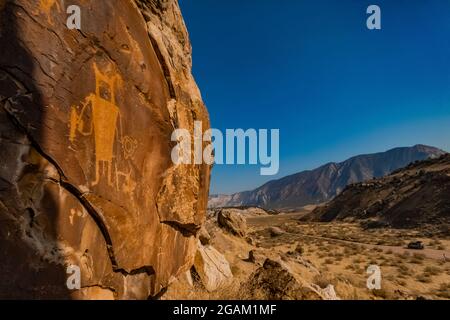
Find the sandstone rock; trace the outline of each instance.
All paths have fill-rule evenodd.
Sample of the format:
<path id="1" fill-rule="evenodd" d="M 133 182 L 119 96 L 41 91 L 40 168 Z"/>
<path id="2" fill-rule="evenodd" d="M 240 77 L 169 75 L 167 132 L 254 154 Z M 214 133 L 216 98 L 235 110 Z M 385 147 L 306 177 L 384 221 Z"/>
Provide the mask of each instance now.
<path id="1" fill-rule="evenodd" d="M 214 291 L 225 285 L 231 281 L 233 277 L 229 264 L 223 255 L 211 246 L 204 246 L 200 244 L 195 258 L 194 265 L 195 270 L 199 276 L 204 287 L 209 291 Z"/>
<path id="2" fill-rule="evenodd" d="M 251 245 L 255 245 L 255 240 L 251 237 L 247 236 L 245 239 L 246 242 Z"/>
<path id="3" fill-rule="evenodd" d="M 242 289 L 244 298 L 254 299 L 277 300 L 339 300 L 333 286 L 329 285 L 325 288 L 321 288 L 315 284 L 309 283 L 303 279 L 297 274 L 293 272 L 287 264 L 279 260 L 274 260 L 268 257 L 262 266 L 253 273 L 247 282 L 243 285 Z"/>
<path id="4" fill-rule="evenodd" d="M 321 294 L 324 300 L 340 300 L 335 291 L 334 286 L 330 284 L 325 288 L 320 290 L 320 294 Z"/>
<path id="5" fill-rule="evenodd" d="M 247 230 L 247 226 L 245 218 L 236 210 L 232 209 L 221 209 L 218 213 L 218 223 L 220 227 L 233 234 L 241 237 L 245 237 Z"/>
<path id="6" fill-rule="evenodd" d="M 178 277 L 178 280 L 187 285 L 187 286 L 192 288 L 194 285 L 192 276 L 191 271 L 192 270 L 188 270 L 184 272 Z"/>
<path id="7" fill-rule="evenodd" d="M 206 228 L 204 226 L 200 229 L 199 234 L 199 239 L 202 245 L 206 245 L 210 244 L 211 238 L 211 237 Z"/>
<path id="8" fill-rule="evenodd" d="M 169 280 L 191 268 L 197 248 L 197 234 L 205 215 L 210 168 L 206 165 L 174 165 L 171 160 L 171 133 L 178 127 L 193 132 L 193 120 L 201 120 L 205 131 L 209 126 L 208 116 L 191 72 L 191 47 L 177 1 L 120 0 L 112 1 L 75 0 L 70 3 L 80 6 L 82 13 L 81 31 L 66 28 L 67 13 L 62 0 L 9 0 L 0 2 L 0 138 L 0 221 L 0 259 L 2 266 L 0 274 L 0 298 L 23 298 L 88 299 L 98 297 L 121 299 L 144 299 L 156 295 L 169 284 Z M 69 290 L 66 285 L 68 265 L 80 266 L 82 291 Z"/>
<path id="9" fill-rule="evenodd" d="M 282 262 L 269 259 L 266 259 L 263 266 L 256 270 L 250 277 L 248 281 L 244 284 L 242 289 L 243 293 L 243 298 L 248 299 L 279 300 L 321 300 L 322 298 L 318 292 L 311 287 L 301 284 L 286 264 Z"/>
<path id="10" fill-rule="evenodd" d="M 167 288 L 164 292 L 159 298 L 161 300 L 175 300 L 184 299 L 188 300 L 192 298 L 195 298 L 197 290 L 194 286 L 194 280 L 190 269 L 188 271 L 181 273 L 178 277 L 174 277 Z"/>
<path id="11" fill-rule="evenodd" d="M 277 227 L 271 227 L 269 228 L 270 236 L 273 237 L 277 237 L 282 235 L 286 232 L 281 229 Z"/>
<path id="12" fill-rule="evenodd" d="M 250 250 L 248 254 L 248 261 L 262 266 L 266 258 L 265 254 L 262 251 L 258 250 Z"/>

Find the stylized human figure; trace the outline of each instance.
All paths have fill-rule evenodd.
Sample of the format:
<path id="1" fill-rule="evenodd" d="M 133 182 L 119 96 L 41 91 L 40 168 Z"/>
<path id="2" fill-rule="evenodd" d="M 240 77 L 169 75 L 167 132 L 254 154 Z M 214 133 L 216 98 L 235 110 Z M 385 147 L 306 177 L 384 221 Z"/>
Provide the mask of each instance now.
<path id="1" fill-rule="evenodd" d="M 114 148 L 114 144 L 117 132 L 117 123 L 120 116 L 120 110 L 116 103 L 115 88 L 116 84 L 121 81 L 120 75 L 109 76 L 104 74 L 99 70 L 98 66 L 94 63 L 95 80 L 96 84 L 95 94 L 91 94 L 86 98 L 82 104 L 81 113 L 77 112 L 78 107 L 72 107 L 70 124 L 71 122 L 70 142 L 75 140 L 77 132 L 86 136 L 94 133 L 95 145 L 96 169 L 96 177 L 92 184 L 95 185 L 100 182 L 100 164 L 103 164 L 103 174 L 105 170 L 108 178 L 108 183 L 112 186 L 112 172 Z M 83 119 L 85 111 L 90 107 L 92 118 L 90 129 L 85 132 Z"/>

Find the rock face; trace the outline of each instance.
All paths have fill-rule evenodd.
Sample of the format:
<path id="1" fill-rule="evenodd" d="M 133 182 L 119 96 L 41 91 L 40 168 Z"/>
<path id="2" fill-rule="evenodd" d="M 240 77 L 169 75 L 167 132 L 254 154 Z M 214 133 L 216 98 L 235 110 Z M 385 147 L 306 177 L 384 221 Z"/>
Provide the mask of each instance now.
<path id="1" fill-rule="evenodd" d="M 221 209 L 218 213 L 217 217 L 218 221 L 218 225 L 222 228 L 233 234 L 237 236 L 243 237 L 246 235 L 247 229 L 246 219 L 240 214 L 239 210 L 231 209 Z"/>
<path id="2" fill-rule="evenodd" d="M 204 287 L 209 291 L 214 291 L 227 284 L 233 277 L 229 264 L 225 257 L 213 247 L 209 245 L 205 246 L 200 244 L 195 258 L 194 266 L 195 270 L 198 274 Z"/>
<path id="3" fill-rule="evenodd" d="M 67 15 L 63 0 L 0 0 L 0 146 L 3 155 L 0 159 L 0 298 L 26 298 L 91 299 L 95 298 L 144 299 L 157 295 L 168 283 L 170 278 L 191 268 L 197 248 L 197 233 L 204 219 L 209 185 L 209 165 L 174 165 L 171 159 L 172 142 L 171 135 L 174 129 L 183 128 L 192 132 L 194 120 L 202 121 L 204 130 L 209 128 L 208 115 L 191 72 L 191 49 L 189 39 L 177 2 L 173 0 L 117 0 L 113 1 L 75 0 L 70 3 L 81 8 L 81 30 L 69 30 L 66 26 Z M 81 290 L 70 290 L 66 285 L 69 265 L 79 266 L 81 273 Z"/>

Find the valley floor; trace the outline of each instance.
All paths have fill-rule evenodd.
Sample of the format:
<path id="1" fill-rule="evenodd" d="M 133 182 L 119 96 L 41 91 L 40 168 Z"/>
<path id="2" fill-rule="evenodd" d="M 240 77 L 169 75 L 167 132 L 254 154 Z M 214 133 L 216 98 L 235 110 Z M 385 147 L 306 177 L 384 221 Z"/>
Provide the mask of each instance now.
<path id="1" fill-rule="evenodd" d="M 224 231 L 211 221 L 207 224 L 213 246 L 224 255 L 230 264 L 233 275 L 233 281 L 228 287 L 212 292 L 208 292 L 198 285 L 193 288 L 182 288 L 176 285 L 169 289 L 167 298 L 202 299 L 233 299 L 260 298 L 245 294 L 245 284 L 260 266 L 249 260 L 248 254 L 251 249 L 260 256 L 283 260 L 291 272 L 303 281 L 324 288 L 332 284 L 339 299 L 450 299 L 450 239 L 433 237 L 414 230 L 382 229 L 363 230 L 357 223 L 305 223 L 298 220 L 305 213 L 290 213 L 277 215 L 247 216 L 247 239 L 232 235 Z M 382 286 L 381 290 L 369 290 L 366 284 L 368 276 L 366 270 L 369 265 L 377 265 L 381 268 Z M 425 250 L 416 250 L 406 249 L 408 242 L 421 240 L 425 246 Z M 295 257 L 292 253 L 301 251 L 300 257 Z M 277 234 L 272 233 L 273 227 L 279 228 Z"/>
<path id="2" fill-rule="evenodd" d="M 450 239 L 423 238 L 418 231 L 384 229 L 362 230 L 358 224 L 344 223 L 300 223 L 293 221 L 283 222 L 281 226 L 286 233 L 276 238 L 267 237 L 263 222 L 264 218 L 255 218 L 254 224 L 250 218 L 249 223 L 256 227 L 252 235 L 261 242 L 261 247 L 283 249 L 296 242 L 302 243 L 304 250 L 303 256 L 312 262 L 330 281 L 336 283 L 336 291 L 345 299 L 372 298 L 373 295 L 390 299 L 419 296 L 431 298 L 450 298 L 448 291 L 450 287 Z M 367 276 L 366 271 L 367 267 L 374 264 L 380 266 L 382 272 L 383 288 L 380 292 L 371 292 L 366 287 Z M 425 250 L 418 250 L 406 249 L 408 242 L 420 240 L 425 244 Z M 340 282 L 349 283 L 354 289 L 339 292 Z M 272 219 L 267 216 L 266 226 L 271 225 Z"/>

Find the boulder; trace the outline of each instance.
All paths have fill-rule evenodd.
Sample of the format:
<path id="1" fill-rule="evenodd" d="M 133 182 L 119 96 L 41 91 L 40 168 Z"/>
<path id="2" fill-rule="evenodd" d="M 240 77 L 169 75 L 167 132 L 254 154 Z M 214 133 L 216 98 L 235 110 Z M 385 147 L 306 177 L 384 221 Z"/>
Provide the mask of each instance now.
<path id="1" fill-rule="evenodd" d="M 213 247 L 209 245 L 205 246 L 199 244 L 199 245 L 194 262 L 194 269 L 199 276 L 202 284 L 208 292 L 214 291 L 226 285 L 232 280 L 233 276 L 228 262 L 224 256 Z"/>
<path id="2" fill-rule="evenodd" d="M 277 237 L 282 235 L 286 233 L 281 229 L 277 227 L 270 227 L 269 230 L 270 236 L 273 237 Z"/>
<path id="3" fill-rule="evenodd" d="M 211 237 L 209 233 L 205 227 L 206 226 L 202 226 L 202 227 L 199 232 L 199 239 L 202 245 L 206 245 L 210 244 L 211 238 Z"/>
<path id="4" fill-rule="evenodd" d="M 242 286 L 243 299 L 283 300 L 339 300 L 332 285 L 330 285 L 323 289 L 316 285 L 307 282 L 297 274 L 295 274 L 287 264 L 279 260 L 275 260 L 267 258 L 262 267 L 258 268 L 249 278 L 246 283 Z"/>
<path id="5" fill-rule="evenodd" d="M 250 250 L 248 254 L 248 261 L 262 266 L 267 257 L 266 256 L 263 251 L 259 250 Z"/>
<path id="6" fill-rule="evenodd" d="M 230 209 L 221 209 L 218 213 L 218 225 L 225 230 L 236 236 L 245 237 L 247 232 L 247 228 L 246 219 L 242 216 L 238 210 Z"/>
<path id="7" fill-rule="evenodd" d="M 326 288 L 319 290 L 319 292 L 324 300 L 340 300 L 335 291 L 335 289 L 333 285 L 329 284 Z"/>
<path id="8" fill-rule="evenodd" d="M 171 160 L 172 143 L 171 136 L 174 129 L 186 129 L 192 133 L 194 120 L 202 121 L 203 131 L 209 128 L 208 114 L 191 73 L 191 46 L 177 1 L 119 0 L 114 1 L 76 0 L 69 2 L 81 8 L 81 30 L 69 30 L 66 26 L 67 13 L 64 1 L 13 0 L 0 2 L 0 138 L 0 222 L 0 298 L 59 299 L 87 299 L 101 297 L 120 299 L 145 299 L 158 295 L 168 284 L 170 279 L 188 270 L 193 263 L 197 248 L 196 236 L 204 219 L 207 202 L 210 166 L 206 165 L 175 165 Z M 67 266 L 79 266 L 81 273 L 81 291 L 67 288 Z"/>

